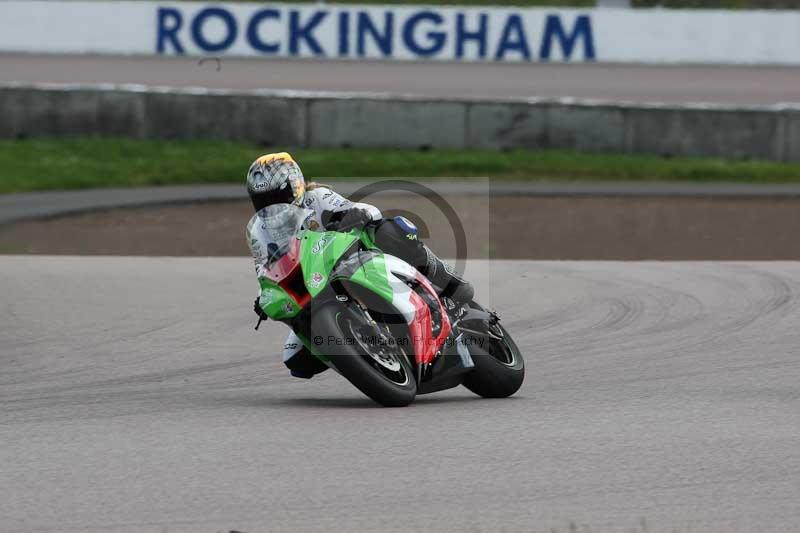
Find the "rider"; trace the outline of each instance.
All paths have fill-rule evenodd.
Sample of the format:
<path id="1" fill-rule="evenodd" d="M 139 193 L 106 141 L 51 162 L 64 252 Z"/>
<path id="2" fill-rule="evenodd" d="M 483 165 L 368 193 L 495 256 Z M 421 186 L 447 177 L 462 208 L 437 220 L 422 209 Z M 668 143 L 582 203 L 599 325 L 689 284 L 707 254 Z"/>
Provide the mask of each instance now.
<path id="1" fill-rule="evenodd" d="M 314 183 L 306 184 L 301 169 L 289 153 L 283 152 L 265 155 L 255 160 L 247 172 L 247 189 L 256 212 L 270 205 L 283 203 L 301 206 L 313 211 L 305 223 L 308 230 L 336 230 L 340 228 L 362 228 L 369 224 L 375 225 L 375 244 L 383 251 L 400 258 L 414 266 L 436 286 L 442 296 L 447 297 L 458 303 L 466 303 L 472 300 L 474 293 L 473 287 L 460 277 L 417 238 L 417 229 L 408 219 L 401 217 L 383 219 L 379 210 L 372 205 L 351 202 L 325 185 Z M 307 351 L 298 337 L 291 331 L 284 346 L 283 361 L 295 377 L 309 378 L 328 367 Z M 267 318 L 260 304 L 260 298 L 255 298 L 254 311 L 263 319 Z M 248 225 L 248 243 L 251 241 L 249 231 L 255 220 L 255 214 Z"/>

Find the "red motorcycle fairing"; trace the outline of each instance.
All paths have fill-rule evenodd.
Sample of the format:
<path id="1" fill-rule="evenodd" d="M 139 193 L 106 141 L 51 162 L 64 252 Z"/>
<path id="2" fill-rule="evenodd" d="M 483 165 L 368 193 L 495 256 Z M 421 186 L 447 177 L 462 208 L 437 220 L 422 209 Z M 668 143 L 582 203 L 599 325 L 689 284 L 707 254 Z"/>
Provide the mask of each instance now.
<path id="1" fill-rule="evenodd" d="M 415 314 L 408 325 L 417 364 L 422 365 L 431 363 L 449 335 L 451 331 L 450 321 L 438 295 L 428 280 L 417 272 L 414 280 L 429 298 L 430 303 L 426 302 L 416 291 L 412 290 L 410 300 L 415 309 Z M 440 329 L 437 336 L 433 338 L 433 330 L 434 326 L 431 305 L 437 306 L 438 315 L 440 319 Z"/>
<path id="2" fill-rule="evenodd" d="M 268 266 L 263 267 L 263 270 L 269 278 L 278 284 L 297 304 L 302 309 L 312 299 L 306 288 L 304 283 L 300 266 L 300 240 L 294 239 L 290 245 L 289 250 L 275 262 Z"/>
<path id="3" fill-rule="evenodd" d="M 299 265 L 300 257 L 300 241 L 294 238 L 289 245 L 288 251 L 276 261 L 268 265 L 262 265 L 262 270 L 267 274 L 266 276 L 276 283 L 280 283 L 285 278 L 290 275 L 295 268 Z"/>

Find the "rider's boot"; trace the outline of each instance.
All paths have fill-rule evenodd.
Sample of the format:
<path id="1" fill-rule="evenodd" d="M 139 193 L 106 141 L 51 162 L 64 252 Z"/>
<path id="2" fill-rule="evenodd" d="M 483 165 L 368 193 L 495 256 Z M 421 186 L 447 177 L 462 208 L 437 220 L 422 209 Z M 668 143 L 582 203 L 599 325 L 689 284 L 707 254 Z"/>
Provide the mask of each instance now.
<path id="1" fill-rule="evenodd" d="M 427 255 L 426 265 L 420 269 L 421 273 L 427 277 L 436 287 L 440 289 L 440 296 L 449 298 L 459 304 L 464 304 L 473 300 L 475 292 L 473 287 L 470 283 L 459 276 L 450 266 L 435 255 L 426 245 L 422 244 Z"/>
<path id="2" fill-rule="evenodd" d="M 307 379 L 328 369 L 327 365 L 324 364 L 305 347 L 300 339 L 294 332 L 291 331 L 284 345 L 283 356 L 283 361 L 293 377 Z"/>

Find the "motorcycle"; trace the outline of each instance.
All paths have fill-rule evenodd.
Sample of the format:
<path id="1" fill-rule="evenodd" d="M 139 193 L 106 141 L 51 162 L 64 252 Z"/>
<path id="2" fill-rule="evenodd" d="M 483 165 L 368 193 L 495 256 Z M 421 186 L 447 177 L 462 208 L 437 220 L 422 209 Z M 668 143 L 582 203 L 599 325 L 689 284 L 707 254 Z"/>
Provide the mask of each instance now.
<path id="1" fill-rule="evenodd" d="M 524 361 L 519 349 L 495 313 L 474 302 L 459 306 L 448 298 L 440 298 L 430 282 L 411 265 L 376 248 L 371 227 L 319 232 L 303 228 L 312 210 L 288 204 L 276 204 L 260 210 L 247 228 L 259 282 L 261 307 L 271 319 L 286 323 L 315 357 L 347 379 L 364 394 L 383 406 L 407 406 L 419 395 L 462 386 L 485 398 L 509 397 L 520 388 L 524 377 Z"/>

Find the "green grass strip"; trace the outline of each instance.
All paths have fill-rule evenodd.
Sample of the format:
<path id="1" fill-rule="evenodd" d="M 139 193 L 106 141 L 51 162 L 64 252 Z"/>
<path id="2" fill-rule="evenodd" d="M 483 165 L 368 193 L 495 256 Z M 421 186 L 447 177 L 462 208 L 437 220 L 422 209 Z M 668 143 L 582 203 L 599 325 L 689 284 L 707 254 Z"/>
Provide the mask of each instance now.
<path id="1" fill-rule="evenodd" d="M 300 163 L 308 179 L 333 177 L 337 178 L 416 177 L 434 178 L 489 177 L 512 181 L 627 181 L 642 182 L 663 181 L 769 183 L 800 183 L 800 164 L 762 161 L 734 161 L 706 158 L 664 158 L 653 156 L 606 154 L 587 154 L 553 150 L 536 151 L 516 150 L 507 152 L 440 150 L 425 151 L 378 149 L 289 149 Z M 0 141 L 0 193 L 59 189 L 213 183 L 242 183 L 250 162 L 263 153 L 277 150 L 246 144 L 211 141 L 166 141 L 81 138 L 77 139 L 37 139 Z"/>

